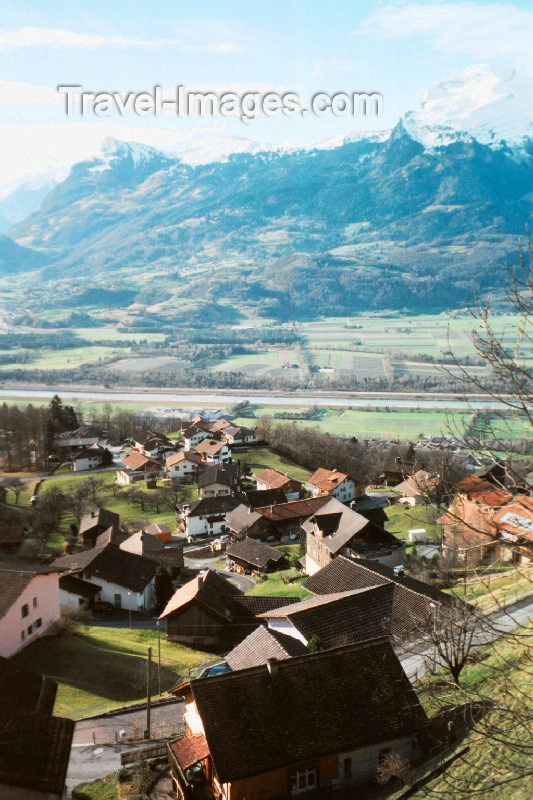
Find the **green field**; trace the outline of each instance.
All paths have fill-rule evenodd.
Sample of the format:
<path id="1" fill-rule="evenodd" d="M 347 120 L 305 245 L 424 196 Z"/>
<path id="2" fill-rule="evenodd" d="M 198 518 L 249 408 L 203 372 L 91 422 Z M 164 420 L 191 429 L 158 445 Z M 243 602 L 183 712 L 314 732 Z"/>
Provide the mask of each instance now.
<path id="1" fill-rule="evenodd" d="M 296 569 L 288 569 L 272 573 L 267 574 L 264 580 L 257 583 L 254 588 L 247 593 L 248 595 L 261 596 L 269 596 L 296 597 L 303 599 L 312 595 L 300 585 L 304 579 Z"/>
<path id="2" fill-rule="evenodd" d="M 285 473 L 299 481 L 306 482 L 311 473 L 288 459 L 273 453 L 266 448 L 252 448 L 239 454 L 240 459 L 245 461 L 254 474 L 268 468 L 276 470 Z"/>
<path id="3" fill-rule="evenodd" d="M 104 507 L 119 514 L 122 522 L 130 523 L 145 521 L 150 524 L 155 523 L 166 524 L 170 526 L 171 530 L 176 531 L 176 520 L 174 512 L 170 510 L 163 510 L 158 514 L 150 508 L 143 510 L 139 504 L 134 504 L 127 499 L 127 492 L 129 487 L 123 487 L 118 489 L 115 495 L 110 491 L 115 479 L 115 470 L 95 475 L 95 479 L 101 479 L 105 482 L 104 491 L 105 498 Z M 63 492 L 78 481 L 88 479 L 89 474 L 77 475 L 68 475 L 50 479 L 44 482 L 42 489 L 43 494 L 55 487 Z M 61 530 L 66 535 L 69 531 L 70 523 L 74 521 L 72 517 L 67 515 L 62 519 Z M 148 496 L 152 490 L 147 489 L 145 482 L 141 482 L 135 487 L 144 490 Z M 61 544 L 61 538 L 57 541 Z"/>
<path id="4" fill-rule="evenodd" d="M 9 355 L 13 357 L 13 361 L 9 364 L 0 364 L 0 370 L 11 370 L 15 366 L 20 369 L 27 371 L 39 369 L 45 370 L 58 369 L 73 369 L 84 364 L 94 364 L 101 360 L 105 360 L 120 355 L 120 351 L 112 348 L 95 345 L 91 346 L 75 348 L 69 348 L 62 350 L 44 350 L 36 351 L 36 356 L 29 361 L 21 362 L 17 361 L 16 352 L 7 350 L 0 351 L 0 355 Z"/>
<path id="5" fill-rule="evenodd" d="M 92 707 L 98 706 L 98 712 L 142 701 L 146 698 L 145 674 L 148 645 L 157 653 L 157 631 L 91 627 L 84 627 L 80 634 L 38 638 L 13 658 L 21 666 L 46 675 L 58 681 L 59 686 L 54 713 L 80 718 L 86 715 Z M 161 635 L 161 683 L 163 692 L 168 691 L 178 678 L 209 657 L 204 653 L 170 642 Z"/>
<path id="6" fill-rule="evenodd" d="M 342 437 L 407 439 L 416 440 L 421 436 L 438 436 L 447 434 L 448 414 L 438 411 L 379 410 L 366 411 L 347 409 L 348 410 L 320 409 L 325 413 L 321 418 L 309 421 L 298 420 L 299 425 L 319 427 L 322 431 Z M 270 416 L 279 409 L 254 409 L 257 418 L 237 417 L 236 424 L 254 427 L 262 415 Z M 454 414 L 453 418 L 459 422 L 470 415 Z M 274 424 L 284 424 L 286 420 L 274 420 Z M 282 409 L 297 413 L 302 409 Z"/>
<path id="7" fill-rule="evenodd" d="M 442 535 L 442 526 L 438 525 L 436 520 L 442 515 L 443 511 L 439 511 L 435 506 L 430 504 L 411 507 L 398 504 L 390 507 L 385 510 L 389 520 L 385 527 L 390 532 L 402 539 L 407 539 L 408 529 L 413 529 L 422 528 L 426 529 L 428 536 L 428 541 L 433 542 L 440 542 Z"/>

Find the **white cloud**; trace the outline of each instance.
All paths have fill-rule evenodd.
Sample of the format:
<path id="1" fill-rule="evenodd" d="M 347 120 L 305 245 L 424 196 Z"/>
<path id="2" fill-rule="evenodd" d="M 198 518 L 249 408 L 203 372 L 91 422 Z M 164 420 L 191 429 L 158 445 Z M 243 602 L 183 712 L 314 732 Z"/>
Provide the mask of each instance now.
<path id="1" fill-rule="evenodd" d="M 502 3 L 481 4 L 472 2 L 447 3 L 443 2 L 429 3 L 428 2 L 391 4 L 378 10 L 367 19 L 355 35 L 372 35 L 387 39 L 412 39 L 416 37 L 426 38 L 429 47 L 451 54 L 468 56 L 471 60 L 480 61 L 506 59 L 523 68 L 532 68 L 533 12 Z"/>
<path id="2" fill-rule="evenodd" d="M 119 35 L 103 35 L 88 33 L 81 33 L 60 29 L 26 27 L 10 31 L 0 31 L 0 50 L 40 47 L 57 48 L 75 48 L 89 50 L 111 49 L 116 50 L 131 48 L 139 48 L 145 50 L 156 50 L 172 48 L 176 48 L 184 52 L 208 52 L 216 54 L 231 54 L 238 50 L 236 43 L 228 39 L 218 40 L 212 37 L 206 36 L 201 40 L 194 41 L 186 37 L 172 38 L 139 39 L 134 37 L 127 37 Z"/>

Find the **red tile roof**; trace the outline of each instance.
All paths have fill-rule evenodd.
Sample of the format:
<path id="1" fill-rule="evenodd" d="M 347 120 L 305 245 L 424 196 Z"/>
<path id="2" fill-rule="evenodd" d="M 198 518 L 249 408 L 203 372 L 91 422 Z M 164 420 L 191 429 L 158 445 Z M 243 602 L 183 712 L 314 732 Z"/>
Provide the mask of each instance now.
<path id="1" fill-rule="evenodd" d="M 318 468 L 309 479 L 309 483 L 324 491 L 331 492 L 346 480 L 351 478 L 346 474 L 333 469 L 333 471 L 323 468 Z"/>
<path id="2" fill-rule="evenodd" d="M 198 735 L 185 737 L 170 744 L 170 748 L 173 754 L 182 770 L 185 770 L 209 756 L 209 749 L 205 738 L 202 734 Z"/>
<path id="3" fill-rule="evenodd" d="M 256 481 L 263 483 L 272 488 L 283 488 L 293 480 L 288 476 L 275 470 L 270 469 L 266 469 L 254 476 Z M 298 480 L 297 483 L 301 483 Z"/>
<path id="4" fill-rule="evenodd" d="M 497 509 L 512 499 L 512 495 L 502 489 L 498 489 L 491 483 L 476 476 L 469 476 L 457 485 L 457 489 L 474 502 L 486 505 Z"/>
<path id="5" fill-rule="evenodd" d="M 140 453 L 132 453 L 121 460 L 126 468 L 134 470 L 141 469 L 149 465 L 155 465 L 155 462 Z"/>
<path id="6" fill-rule="evenodd" d="M 326 496 L 318 497 L 278 504 L 273 506 L 259 507 L 254 510 L 265 517 L 275 522 L 300 518 L 304 518 L 312 516 L 331 499 Z"/>

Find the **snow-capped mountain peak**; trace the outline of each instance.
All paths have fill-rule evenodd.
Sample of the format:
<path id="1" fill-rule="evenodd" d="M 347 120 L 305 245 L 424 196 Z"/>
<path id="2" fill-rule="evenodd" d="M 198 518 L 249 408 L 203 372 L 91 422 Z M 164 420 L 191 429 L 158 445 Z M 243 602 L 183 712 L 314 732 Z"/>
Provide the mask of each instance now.
<path id="1" fill-rule="evenodd" d="M 470 66 L 453 78 L 438 84 L 428 91 L 421 104 L 420 110 L 407 113 L 404 118 L 404 125 L 410 135 L 429 148 L 447 144 L 458 139 L 475 139 L 483 144 L 498 146 L 503 142 L 512 147 L 520 146 L 528 139 L 533 138 L 533 79 L 523 76 L 518 76 L 514 70 L 502 70 L 484 64 Z"/>

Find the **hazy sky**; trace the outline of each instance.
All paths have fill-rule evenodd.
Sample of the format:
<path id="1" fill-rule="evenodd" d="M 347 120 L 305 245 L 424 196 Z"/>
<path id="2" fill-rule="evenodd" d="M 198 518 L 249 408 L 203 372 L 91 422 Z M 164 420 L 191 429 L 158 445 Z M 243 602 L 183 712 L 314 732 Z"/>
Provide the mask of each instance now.
<path id="1" fill-rule="evenodd" d="M 66 119 L 57 84 L 80 84 L 89 91 L 139 91 L 182 84 L 188 87 L 297 91 L 303 99 L 318 91 L 375 91 L 383 94 L 385 113 L 378 126 L 390 128 L 405 111 L 417 108 L 426 89 L 470 65 L 487 62 L 532 74 L 533 6 L 531 1 L 388 2 L 357 0 L 204 0 L 200 3 L 183 0 L 93 0 L 87 3 L 59 0 L 2 0 L 0 24 L 0 130 L 1 141 L 0 184 L 6 186 L 24 171 L 37 172 L 77 160 L 96 151 L 100 140 L 106 135 L 161 144 L 196 134 L 240 136 L 258 141 L 296 143 L 323 139 L 357 129 L 362 124 L 352 119 L 325 118 L 262 118 L 251 126 L 231 119 L 177 119 L 170 114 L 160 118 Z"/>

